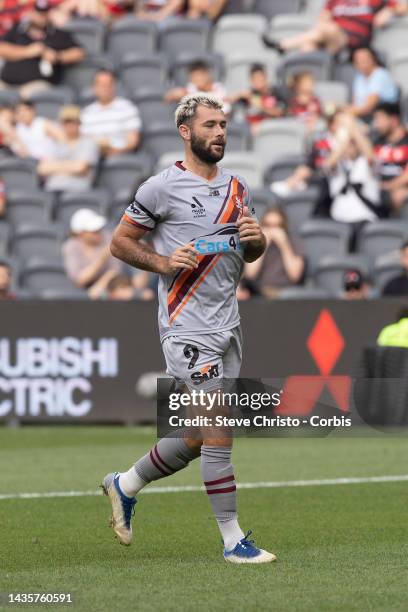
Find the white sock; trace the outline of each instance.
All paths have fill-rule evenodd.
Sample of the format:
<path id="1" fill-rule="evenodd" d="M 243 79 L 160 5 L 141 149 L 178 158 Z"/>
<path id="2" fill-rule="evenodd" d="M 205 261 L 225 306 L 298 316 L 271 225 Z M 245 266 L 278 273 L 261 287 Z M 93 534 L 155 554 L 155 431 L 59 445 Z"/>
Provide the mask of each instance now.
<path id="1" fill-rule="evenodd" d="M 127 472 L 120 473 L 119 480 L 119 484 L 120 488 L 124 494 L 128 497 L 133 497 L 144 487 L 145 487 L 148 483 L 141 479 L 135 469 L 133 465 Z"/>
<path id="2" fill-rule="evenodd" d="M 225 549 L 229 551 L 233 550 L 238 542 L 244 537 L 244 533 L 242 531 L 240 527 L 237 519 L 232 519 L 227 521 L 219 521 L 218 524 L 223 540 Z"/>

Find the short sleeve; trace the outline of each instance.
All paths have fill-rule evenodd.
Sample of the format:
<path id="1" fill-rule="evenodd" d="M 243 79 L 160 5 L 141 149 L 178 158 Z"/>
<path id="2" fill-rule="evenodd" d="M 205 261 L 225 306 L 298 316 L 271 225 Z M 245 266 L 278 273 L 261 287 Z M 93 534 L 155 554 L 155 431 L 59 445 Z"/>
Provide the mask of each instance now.
<path id="1" fill-rule="evenodd" d="M 150 178 L 145 182 L 141 184 L 136 193 L 133 201 L 126 210 L 122 220 L 136 226 L 149 231 L 153 230 L 163 219 L 167 204 L 167 199 L 165 193 L 163 182 L 159 174 Z"/>
<path id="2" fill-rule="evenodd" d="M 62 30 L 57 30 L 55 35 L 52 40 L 52 47 L 56 50 L 62 51 L 73 48 L 80 47 L 81 45 L 69 32 Z"/>

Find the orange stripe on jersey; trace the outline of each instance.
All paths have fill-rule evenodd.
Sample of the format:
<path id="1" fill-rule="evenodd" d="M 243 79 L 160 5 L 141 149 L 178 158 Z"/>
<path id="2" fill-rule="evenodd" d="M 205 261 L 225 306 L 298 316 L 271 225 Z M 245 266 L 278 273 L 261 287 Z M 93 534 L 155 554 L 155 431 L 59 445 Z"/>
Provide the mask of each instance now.
<path id="1" fill-rule="evenodd" d="M 168 301 L 169 307 L 177 295 L 184 285 L 191 279 L 194 281 L 193 277 L 201 275 L 200 274 L 206 266 L 206 255 L 197 255 L 198 264 L 198 268 L 191 270 L 183 270 L 172 287 L 170 292 L 168 296 Z M 208 255 L 207 258 L 208 261 Z"/>
<path id="2" fill-rule="evenodd" d="M 121 220 L 122 220 L 135 226 L 141 229 L 147 230 L 148 231 L 152 231 L 152 228 L 150 228 L 134 220 L 125 213 L 124 214 Z"/>
<path id="3" fill-rule="evenodd" d="M 221 223 L 227 223 L 236 221 L 242 214 L 243 201 L 244 191 L 244 186 L 234 177 L 232 184 L 231 196 L 228 201 L 227 205 L 220 218 L 218 222 Z M 237 205 L 237 201 L 241 201 L 241 210 Z"/>
<path id="4" fill-rule="evenodd" d="M 216 255 L 209 265 L 198 279 L 194 285 L 193 285 L 177 307 L 169 319 L 169 324 L 172 324 L 177 317 L 190 299 L 194 294 L 197 290 L 200 285 L 204 280 L 205 278 L 214 267 L 221 256 L 222 255 Z"/>

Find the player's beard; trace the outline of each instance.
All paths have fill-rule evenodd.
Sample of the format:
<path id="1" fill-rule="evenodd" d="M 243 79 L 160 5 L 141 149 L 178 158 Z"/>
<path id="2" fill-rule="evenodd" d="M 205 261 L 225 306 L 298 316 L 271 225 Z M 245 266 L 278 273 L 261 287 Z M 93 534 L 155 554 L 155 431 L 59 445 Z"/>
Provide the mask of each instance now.
<path id="1" fill-rule="evenodd" d="M 191 149 L 195 156 L 199 158 L 202 162 L 210 164 L 214 164 L 220 161 L 224 157 L 225 145 L 225 141 L 220 142 L 215 144 L 222 144 L 222 151 L 216 152 L 211 148 L 215 143 L 212 143 L 206 147 L 205 141 L 196 136 L 197 135 L 192 134 L 191 139 Z"/>

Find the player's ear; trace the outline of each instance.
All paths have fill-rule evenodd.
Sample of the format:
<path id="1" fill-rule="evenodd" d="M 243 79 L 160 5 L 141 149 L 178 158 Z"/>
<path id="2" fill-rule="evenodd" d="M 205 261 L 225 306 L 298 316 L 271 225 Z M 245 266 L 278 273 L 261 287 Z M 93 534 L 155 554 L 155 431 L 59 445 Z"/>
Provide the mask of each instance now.
<path id="1" fill-rule="evenodd" d="M 180 136 L 184 139 L 182 140 L 190 140 L 191 136 L 191 132 L 190 127 L 186 124 L 181 124 L 178 129 L 179 129 Z"/>

